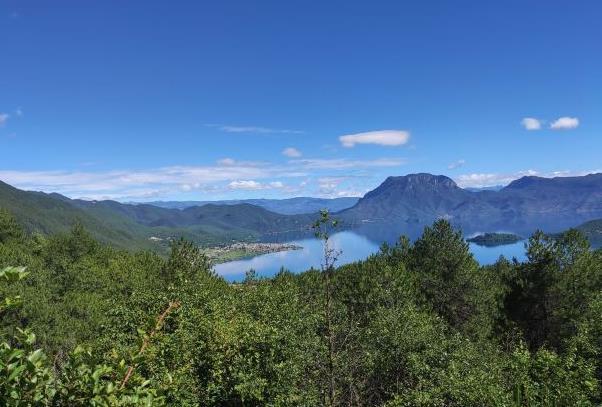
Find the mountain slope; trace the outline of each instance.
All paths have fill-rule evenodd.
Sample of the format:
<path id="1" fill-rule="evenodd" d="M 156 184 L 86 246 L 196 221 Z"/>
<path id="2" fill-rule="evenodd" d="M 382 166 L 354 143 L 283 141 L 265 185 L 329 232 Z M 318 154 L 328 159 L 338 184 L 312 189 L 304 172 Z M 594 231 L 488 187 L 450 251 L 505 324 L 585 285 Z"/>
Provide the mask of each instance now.
<path id="1" fill-rule="evenodd" d="M 602 219 L 596 219 L 584 223 L 576 227 L 576 229 L 582 232 L 588 239 L 593 246 L 598 247 L 602 247 Z"/>
<path id="2" fill-rule="evenodd" d="M 64 232 L 71 228 L 76 222 L 80 222 L 95 237 L 103 242 L 126 248 L 146 248 L 151 249 L 156 247 L 147 238 L 149 232 L 143 226 L 117 214 L 105 217 L 99 217 L 71 204 L 69 198 L 56 194 L 47 194 L 39 192 L 30 192 L 20 190 L 0 181 L 0 208 L 9 210 L 28 231 L 36 231 L 46 234 Z"/>
<path id="3" fill-rule="evenodd" d="M 279 231 L 302 230 L 306 229 L 309 225 L 314 216 L 306 215 L 284 215 L 275 213 L 251 204 L 241 204 L 223 205 L 209 204 L 202 206 L 194 206 L 182 210 L 161 208 L 150 205 L 138 205 L 124 204 L 113 201 L 93 201 L 73 200 L 73 204 L 89 213 L 116 213 L 144 226 L 154 228 L 158 227 L 194 230 L 199 228 L 204 228 L 234 232 L 239 232 L 259 234 L 270 233 L 278 233 Z"/>
<path id="4" fill-rule="evenodd" d="M 157 201 L 145 203 L 148 205 L 171 209 L 184 209 L 196 206 L 202 206 L 210 204 L 221 205 L 235 205 L 245 203 L 255 205 L 276 213 L 290 215 L 315 213 L 322 209 L 326 209 L 332 212 L 336 212 L 350 207 L 357 203 L 360 198 L 352 197 L 345 197 L 329 199 L 323 198 L 301 197 L 281 199 L 252 199 L 234 200 L 212 201 Z"/>
<path id="5" fill-rule="evenodd" d="M 275 235 L 294 232 L 303 233 L 308 231 L 313 215 L 281 215 L 250 204 L 226 205 L 207 205 L 200 207 L 192 207 L 184 210 L 160 208 L 152 205 L 136 205 L 124 204 L 114 201 L 95 201 L 73 200 L 58 194 L 47 194 L 40 192 L 22 191 L 0 181 L 0 208 L 8 209 L 27 230 L 51 234 L 65 231 L 78 221 L 99 240 L 125 249 L 156 249 L 164 252 L 169 239 L 176 238 L 181 236 L 201 244 L 216 244 L 234 240 L 255 240 L 264 235 Z"/>
<path id="6" fill-rule="evenodd" d="M 437 217 L 443 217 L 456 207 L 470 198 L 470 193 L 460 188 L 448 177 L 422 173 L 396 177 L 389 177 L 377 188 L 369 192 L 351 208 L 340 212 L 341 216 L 351 221 L 369 221 L 373 222 L 394 220 L 412 223 L 427 223 Z"/>
<path id="7" fill-rule="evenodd" d="M 395 237 L 411 231 L 418 231 L 438 218 L 446 218 L 466 232 L 509 231 L 527 236 L 538 228 L 553 233 L 593 219 L 602 219 L 602 173 L 580 177 L 553 178 L 525 177 L 513 182 L 501 190 L 472 192 L 459 187 L 448 177 L 421 173 L 388 178 L 378 187 L 364 196 L 352 207 L 334 214 L 348 227 L 360 227 L 378 231 L 385 230 Z M 99 240 L 126 248 L 164 249 L 169 239 L 181 236 L 201 244 L 212 244 L 235 240 L 277 239 L 294 238 L 308 231 L 315 214 L 283 215 L 249 203 L 223 205 L 209 204 L 181 209 L 168 209 L 146 204 L 135 205 L 109 201 L 72 200 L 61 195 L 22 191 L 0 182 L 0 207 L 10 210 L 27 229 L 50 233 L 65 231 L 78 220 Z"/>
<path id="8" fill-rule="evenodd" d="M 554 178 L 524 177 L 513 182 L 499 191 L 486 191 L 472 192 L 459 187 L 449 177 L 426 174 L 410 174 L 405 176 L 387 178 L 380 186 L 367 194 L 354 207 L 341 211 L 338 215 L 351 225 L 359 225 L 369 223 L 383 223 L 393 225 L 398 228 L 404 225 L 426 225 L 438 218 L 444 217 L 466 230 L 513 230 L 519 233 L 529 233 L 538 228 L 553 231 L 563 230 L 577 223 L 602 217 L 602 174 L 594 174 L 581 177 L 562 177 Z"/>

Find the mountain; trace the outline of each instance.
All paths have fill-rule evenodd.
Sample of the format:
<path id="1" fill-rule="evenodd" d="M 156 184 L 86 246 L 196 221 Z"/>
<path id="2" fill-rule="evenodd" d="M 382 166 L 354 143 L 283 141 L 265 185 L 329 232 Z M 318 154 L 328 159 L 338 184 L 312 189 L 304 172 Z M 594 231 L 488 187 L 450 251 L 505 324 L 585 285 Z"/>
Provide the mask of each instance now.
<path id="1" fill-rule="evenodd" d="M 282 234 L 300 234 L 307 233 L 314 215 L 283 215 L 272 212 L 260 207 L 248 204 L 219 205 L 209 204 L 199 207 L 193 207 L 182 210 L 162 208 L 151 205 L 131 205 L 108 200 L 98 201 L 73 200 L 62 195 L 20 190 L 0 181 L 0 208 L 9 210 L 27 230 L 48 234 L 64 232 L 77 222 L 81 223 L 94 237 L 103 242 L 126 249 L 147 249 L 164 251 L 170 239 L 181 236 L 201 244 L 218 244 L 234 240 L 256 240 L 263 236 L 272 237 Z"/>
<path id="2" fill-rule="evenodd" d="M 580 225 L 575 228 L 583 233 L 594 247 L 602 247 L 602 219 L 596 219 L 584 223 Z"/>
<path id="3" fill-rule="evenodd" d="M 309 215 L 284 215 L 275 213 L 254 205 L 244 203 L 225 205 L 208 204 L 201 206 L 195 206 L 184 209 L 172 209 L 162 208 L 151 205 L 138 205 L 124 204 L 113 201 L 93 201 L 73 200 L 74 205 L 85 210 L 90 213 L 102 213 L 106 214 L 115 213 L 126 217 L 140 225 L 156 230 L 182 232 L 195 236 L 197 241 L 203 237 L 212 236 L 223 240 L 256 238 L 261 235 L 270 235 L 294 231 L 301 232 L 308 230 L 314 217 Z"/>
<path id="4" fill-rule="evenodd" d="M 47 194 L 39 192 L 30 192 L 20 190 L 0 181 L 0 208 L 10 211 L 25 229 L 31 231 L 36 231 L 46 234 L 58 233 L 66 231 L 78 221 L 99 240 L 116 246 L 131 249 L 137 248 L 150 249 L 156 248 L 148 238 L 151 232 L 144 227 L 131 220 L 116 213 L 111 213 L 106 216 L 98 216 L 72 204 L 70 199 L 58 194 Z"/>
<path id="5" fill-rule="evenodd" d="M 439 218 L 445 218 L 466 231 L 481 231 L 512 230 L 518 233 L 529 233 L 538 228 L 553 232 L 563 230 L 577 223 L 602 217 L 602 174 L 594 174 L 581 177 L 560 177 L 554 178 L 524 177 L 514 181 L 499 191 L 470 191 L 458 187 L 455 182 L 446 176 L 421 173 L 388 178 L 378 187 L 361 198 L 355 206 L 337 213 L 348 225 L 357 226 L 368 224 L 382 224 L 401 229 L 426 225 Z"/>
<path id="6" fill-rule="evenodd" d="M 233 200 L 211 201 L 158 201 L 148 202 L 144 204 L 171 209 L 184 209 L 196 206 L 202 206 L 210 204 L 219 205 L 236 205 L 245 203 L 255 205 L 276 213 L 290 215 L 315 213 L 323 209 L 335 212 L 348 208 L 356 204 L 359 198 L 355 197 L 344 197 L 328 199 L 324 198 L 300 197 L 280 199 L 253 199 Z"/>
<path id="7" fill-rule="evenodd" d="M 369 192 L 352 207 L 339 213 L 343 218 L 357 222 L 388 222 L 392 220 L 410 223 L 428 223 L 435 218 L 447 216 L 448 212 L 459 204 L 470 199 L 470 192 L 461 189 L 448 177 L 422 173 L 396 177 L 388 177 L 380 186 Z"/>
<path id="8" fill-rule="evenodd" d="M 469 191 L 461 188 L 447 176 L 422 173 L 387 178 L 380 186 L 368 193 L 351 207 L 334 213 L 346 228 L 355 228 L 379 241 L 396 239 L 400 234 L 414 235 L 438 218 L 445 218 L 463 229 L 465 233 L 503 231 L 510 231 L 522 235 L 529 235 L 537 228 L 551 233 L 558 232 L 592 219 L 602 219 L 602 173 L 579 177 L 564 177 L 554 178 L 524 177 L 515 181 L 498 191 Z M 58 194 L 22 191 L 0 181 L 0 208 L 9 209 L 28 230 L 52 233 L 63 231 L 79 221 L 99 240 L 124 248 L 165 250 L 170 239 L 182 236 L 198 243 L 208 245 L 237 240 L 285 240 L 309 233 L 309 226 L 316 217 L 316 213 L 288 214 L 277 213 L 250 203 L 207 204 L 179 209 L 161 207 L 149 204 L 126 204 L 114 201 L 97 201 L 73 200 Z M 308 210 L 311 205 L 321 207 L 324 202 L 318 199 L 300 198 L 277 203 L 288 207 L 288 211 Z M 275 200 L 263 200 L 263 205 L 274 205 Z"/>

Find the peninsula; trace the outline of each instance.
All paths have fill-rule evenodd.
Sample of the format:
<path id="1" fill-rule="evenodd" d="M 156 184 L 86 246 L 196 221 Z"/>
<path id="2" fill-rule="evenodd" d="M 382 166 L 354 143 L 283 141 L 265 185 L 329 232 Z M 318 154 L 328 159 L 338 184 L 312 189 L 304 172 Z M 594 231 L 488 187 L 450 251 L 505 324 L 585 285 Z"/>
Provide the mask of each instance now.
<path id="1" fill-rule="evenodd" d="M 250 242 L 238 242 L 229 245 L 221 246 L 216 246 L 205 248 L 204 252 L 213 263 L 220 263 L 252 257 L 264 254 L 285 251 L 302 249 L 301 246 L 290 243 L 272 243 Z"/>

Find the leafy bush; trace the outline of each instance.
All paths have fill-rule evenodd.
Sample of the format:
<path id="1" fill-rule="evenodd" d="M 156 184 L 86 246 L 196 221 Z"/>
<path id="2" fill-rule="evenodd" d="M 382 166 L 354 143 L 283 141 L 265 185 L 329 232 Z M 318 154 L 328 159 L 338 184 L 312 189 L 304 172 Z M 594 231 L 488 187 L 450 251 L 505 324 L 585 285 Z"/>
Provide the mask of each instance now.
<path id="1" fill-rule="evenodd" d="M 501 258 L 496 264 L 484 267 L 475 262 L 460 234 L 444 221 L 436 222 L 413 244 L 404 238 L 365 260 L 339 267 L 327 260 L 325 269 L 292 274 L 283 270 L 275 278 L 263 279 L 250 272 L 243 283 L 230 284 L 212 272 L 208 261 L 194 244 L 176 240 L 167 259 L 149 252 L 129 253 L 99 244 L 78 226 L 68 233 L 53 236 L 27 235 L 6 213 L 0 216 L 0 405 L 113 406 L 161 405 L 204 406 L 350 406 L 373 405 L 400 406 L 471 406 L 600 405 L 602 370 L 602 252 L 591 250 L 576 231 L 552 239 L 536 232 L 527 245 L 528 260 L 522 263 Z M 326 215 L 319 226 L 334 225 Z"/>

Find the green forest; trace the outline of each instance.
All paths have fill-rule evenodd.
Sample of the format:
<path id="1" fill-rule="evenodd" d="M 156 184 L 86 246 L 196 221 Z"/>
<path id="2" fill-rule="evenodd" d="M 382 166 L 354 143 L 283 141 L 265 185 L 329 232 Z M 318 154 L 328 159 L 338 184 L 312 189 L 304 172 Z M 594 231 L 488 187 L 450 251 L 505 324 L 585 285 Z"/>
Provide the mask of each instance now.
<path id="1" fill-rule="evenodd" d="M 553 238 L 536 231 L 526 244 L 527 261 L 500 258 L 494 265 L 482 266 L 475 261 L 461 233 L 444 220 L 435 221 L 414 243 L 402 236 L 396 245 L 383 245 L 380 252 L 360 262 L 337 267 L 337 252 L 329 246 L 329 233 L 337 224 L 324 212 L 313 227 L 324 243 L 324 267 L 295 275 L 284 270 L 267 280 L 250 271 L 244 281 L 232 284 L 211 272 L 211 264 L 194 243 L 177 239 L 165 257 L 149 251 L 128 251 L 100 243 L 79 223 L 66 232 L 50 235 L 27 232 L 7 211 L 0 214 L 0 404 L 8 406 L 528 406 L 593 406 L 602 403 L 602 250 L 591 250 L 587 239 L 575 229 Z"/>

